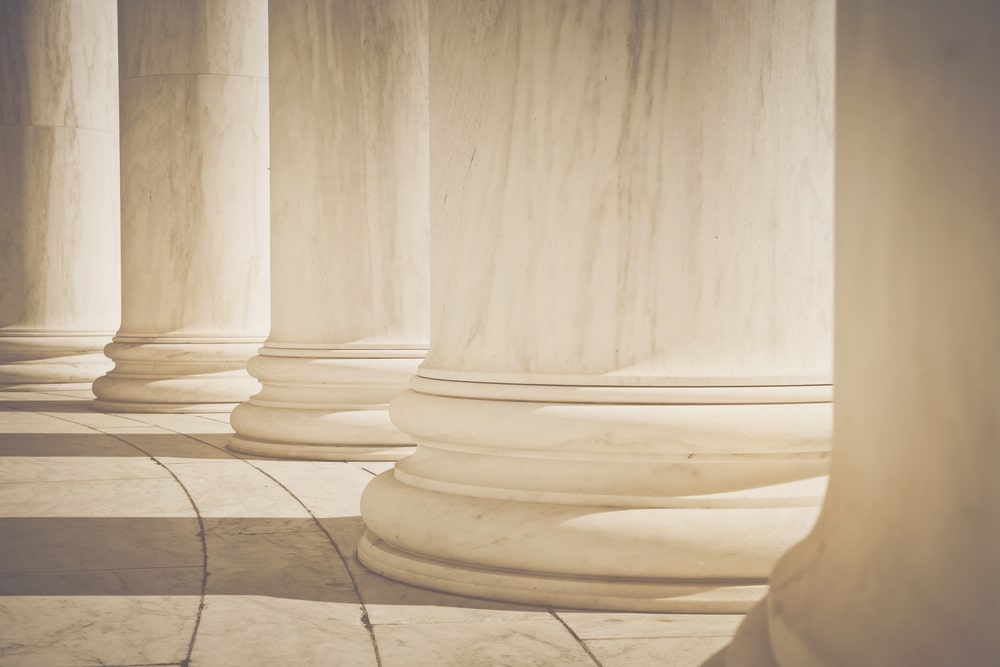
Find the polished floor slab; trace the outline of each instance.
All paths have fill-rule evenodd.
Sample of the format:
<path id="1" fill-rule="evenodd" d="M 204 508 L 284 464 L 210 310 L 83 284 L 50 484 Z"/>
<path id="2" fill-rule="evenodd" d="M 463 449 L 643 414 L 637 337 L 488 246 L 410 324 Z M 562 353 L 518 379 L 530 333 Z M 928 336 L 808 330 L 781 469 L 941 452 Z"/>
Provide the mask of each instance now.
<path id="1" fill-rule="evenodd" d="M 49 388 L 36 391 L 0 389 L 0 667 L 73 667 L 108 666 L 207 667 L 291 665 L 400 667 L 429 666 L 522 666 L 685 667 L 698 665 L 731 639 L 740 615 L 625 614 L 537 608 L 443 594 L 392 582 L 361 567 L 355 549 L 363 531 L 358 502 L 366 482 L 393 465 L 385 462 L 320 462 L 273 460 L 235 454 L 225 448 L 231 430 L 225 415 L 104 414 L 90 409 L 90 392 Z"/>

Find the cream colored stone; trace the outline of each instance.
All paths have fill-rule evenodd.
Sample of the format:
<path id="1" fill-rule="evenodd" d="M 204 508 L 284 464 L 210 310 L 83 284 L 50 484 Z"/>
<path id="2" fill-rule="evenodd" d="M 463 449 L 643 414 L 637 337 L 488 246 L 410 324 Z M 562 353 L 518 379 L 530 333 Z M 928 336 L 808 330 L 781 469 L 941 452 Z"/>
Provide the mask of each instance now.
<path id="1" fill-rule="evenodd" d="M 374 4 L 363 0 L 333 3 L 315 1 L 270 4 L 271 53 L 272 320 L 270 337 L 248 369 L 263 384 L 262 392 L 235 409 L 231 420 L 238 435 L 231 445 L 241 452 L 297 458 L 387 460 L 412 452 L 412 441 L 388 422 L 387 406 L 392 397 L 403 390 L 425 352 L 429 326 L 427 11 L 425 0 L 396 0 Z"/>
<path id="2" fill-rule="evenodd" d="M 13 0 L 0 7 L 0 191 L 0 384 L 41 384 L 92 381 L 111 366 L 100 352 L 119 322 L 119 183 L 117 57 L 115 4 L 112 0 L 28 2 Z"/>
<path id="3" fill-rule="evenodd" d="M 837 165 L 836 435 L 829 493 L 814 531 L 785 555 L 773 571 L 770 597 L 747 618 L 732 646 L 710 664 L 738 667 L 924 667 L 950 665 L 985 667 L 1000 664 L 1000 519 L 996 474 L 1000 461 L 1000 261 L 1000 189 L 1000 87 L 1000 6 L 987 2 L 910 1 L 903 13 L 886 4 L 844 0 L 838 4 Z"/>
<path id="4" fill-rule="evenodd" d="M 454 593 L 550 605 L 655 611 L 743 611 L 763 594 L 767 575 L 777 557 L 813 525 L 823 491 L 830 435 L 833 5 L 779 0 L 749 5 L 597 0 L 541 3 L 524 0 L 500 6 L 432 4 L 430 17 L 431 85 L 432 334 L 430 350 L 410 388 L 392 402 L 392 421 L 419 443 L 416 452 L 368 485 L 361 510 L 369 530 L 358 550 L 363 564 L 386 576 Z"/>
<path id="5" fill-rule="evenodd" d="M 244 367 L 266 333 L 268 321 L 268 154 L 267 9 L 264 0 L 204 0 L 178 5 L 160 0 L 121 3 L 122 76 L 121 95 L 123 250 L 122 325 L 106 354 L 117 363 L 115 369 L 94 384 L 98 407 L 108 410 L 138 412 L 227 410 L 254 392 L 257 386 Z"/>

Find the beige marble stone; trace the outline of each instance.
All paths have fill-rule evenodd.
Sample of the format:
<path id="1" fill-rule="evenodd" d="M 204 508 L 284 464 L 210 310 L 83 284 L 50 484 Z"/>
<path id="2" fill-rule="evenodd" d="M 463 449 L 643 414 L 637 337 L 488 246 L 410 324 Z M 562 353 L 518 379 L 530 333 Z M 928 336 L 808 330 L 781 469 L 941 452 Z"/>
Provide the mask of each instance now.
<path id="1" fill-rule="evenodd" d="M 887 4 L 847 0 L 838 3 L 836 378 L 835 438 L 830 491 L 814 531 L 785 555 L 774 569 L 769 597 L 747 619 L 730 648 L 710 664 L 734 667 L 887 667 L 953 665 L 984 667 L 1000 664 L 1000 573 L 1000 499 L 995 478 L 1000 458 L 1000 349 L 1000 225 L 996 222 L 1000 203 L 1000 87 L 1000 6 L 987 2 L 908 2 L 904 13 Z"/>
<path id="2" fill-rule="evenodd" d="M 80 0 L 31 2 L 11 0 L 0 7 L 0 200 L 0 384 L 29 385 L 90 382 L 111 366 L 100 352 L 119 322 L 119 172 L 116 10 L 113 0 Z"/>
<path id="3" fill-rule="evenodd" d="M 353 0 L 345 2 L 294 2 L 270 4 L 272 319 L 270 337 L 248 369 L 264 386 L 260 393 L 233 411 L 234 449 L 252 454 L 343 460 L 387 460 L 412 452 L 412 441 L 388 422 L 387 405 L 403 389 L 426 350 L 429 326 L 427 1 L 395 0 L 378 3 Z"/>
<path id="4" fill-rule="evenodd" d="M 106 351 L 116 367 L 93 385 L 100 408 L 124 412 L 225 411 L 254 392 L 258 385 L 245 371 L 246 362 L 266 334 L 268 319 L 268 152 L 267 9 L 264 0 L 214 0 L 177 4 L 158 0 L 121 3 L 119 20 L 121 41 L 122 241 L 123 263 L 121 328 Z"/>
<path id="5" fill-rule="evenodd" d="M 592 0 L 534 2 L 524 0 L 489 5 L 435 3 L 430 8 L 432 323 L 430 349 L 409 389 L 392 402 L 391 419 L 418 443 L 416 452 L 370 483 L 361 501 L 368 532 L 358 548 L 362 562 L 385 576 L 454 593 L 546 605 L 673 612 L 744 611 L 763 594 L 767 575 L 780 553 L 807 533 L 818 512 L 829 454 L 831 381 L 833 4 L 776 0 L 751 4 Z"/>
<path id="6" fill-rule="evenodd" d="M 554 666 L 561 665 L 579 665 L 590 666 L 595 664 L 572 636 L 556 619 L 551 617 L 537 620 L 484 623 L 459 622 L 435 625 L 433 634 L 429 633 L 427 626 L 419 624 L 397 625 L 378 625 L 374 629 L 382 663 L 386 667 L 461 667 L 469 665 L 498 665 L 513 664 Z"/>

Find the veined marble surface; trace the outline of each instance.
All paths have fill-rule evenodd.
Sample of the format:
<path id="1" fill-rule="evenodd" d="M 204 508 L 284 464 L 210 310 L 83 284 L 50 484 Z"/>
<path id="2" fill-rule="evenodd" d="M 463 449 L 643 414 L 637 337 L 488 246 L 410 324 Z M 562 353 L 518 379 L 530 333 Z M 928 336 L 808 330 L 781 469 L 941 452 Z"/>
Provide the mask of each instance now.
<path id="1" fill-rule="evenodd" d="M 422 368 L 428 376 L 487 381 L 595 384 L 776 384 L 829 383 L 831 366 L 833 3 L 774 0 L 750 3 L 571 1 L 431 4 L 432 271 L 432 345 Z"/>
<path id="2" fill-rule="evenodd" d="M 806 534 L 818 513 L 829 452 L 833 2 L 700 3 L 593 0 L 430 4 L 432 280 L 431 349 L 410 389 L 393 400 L 389 415 L 417 444 L 416 452 L 367 486 L 361 504 L 368 531 L 359 548 L 361 561 L 382 575 L 437 589 L 514 601 L 620 610 L 743 611 L 765 593 L 767 573 L 779 555 Z"/>
<path id="3" fill-rule="evenodd" d="M 270 4 L 270 52 L 272 317 L 270 337 L 248 369 L 263 384 L 261 392 L 234 410 L 232 422 L 238 434 L 231 446 L 247 453 L 340 460 L 397 458 L 412 452 L 412 441 L 389 422 L 388 401 L 404 389 L 426 349 L 429 326 L 428 61 L 426 0 L 395 0 L 379 3 L 355 0 L 340 2 L 294 2 Z"/>
<path id="4" fill-rule="evenodd" d="M 212 402 L 225 410 L 250 396 L 258 385 L 245 373 L 245 363 L 267 331 L 269 317 L 268 288 L 268 108 L 266 4 L 265 0 L 175 3 L 159 0 L 120 3 L 119 27 L 123 46 L 121 73 L 122 220 L 122 325 L 107 353 L 117 367 L 94 385 L 103 406 L 121 410 L 207 410 Z"/>
<path id="5" fill-rule="evenodd" d="M 247 53 L 267 54 L 266 4 L 263 0 L 184 3 L 183 7 L 160 0 L 121 3 L 120 28 L 122 43 L 122 110 L 123 312 L 120 336 L 150 335 L 242 337 L 265 336 L 268 322 L 268 93 L 266 57 L 246 58 Z"/>
<path id="6" fill-rule="evenodd" d="M 842 0 L 837 7 L 837 243 L 836 360 L 837 396 L 830 490 L 813 533 L 777 562 L 768 599 L 748 618 L 729 651 L 711 664 L 732 667 L 897 667 L 952 665 L 991 667 L 1000 663 L 1000 502 L 996 474 L 1000 467 L 1000 324 L 1000 104 L 1000 4 L 965 0 L 946 3 L 917 0 L 901 12 L 887 4 Z"/>
<path id="7" fill-rule="evenodd" d="M 99 352 L 119 323 L 120 305 L 118 97 L 117 80 L 116 10 L 114 1 L 22 2 L 11 0 L 0 5 L 0 211 L 0 383 L 91 381 L 109 365 Z"/>
<path id="8" fill-rule="evenodd" d="M 182 5 L 166 0 L 126 0 L 122 9 L 123 17 L 121 39 L 121 76 L 123 80 L 144 76 L 190 74 L 234 75 L 266 78 L 268 74 L 267 23 L 267 10 L 259 0 L 184 0 Z"/>
<path id="9" fill-rule="evenodd" d="M 429 325 L 429 293 L 427 0 L 394 0 L 379 3 L 353 0 L 333 3 L 319 1 L 270 4 L 271 83 L 272 319 L 269 344 L 309 344 L 318 348 L 426 348 Z"/>

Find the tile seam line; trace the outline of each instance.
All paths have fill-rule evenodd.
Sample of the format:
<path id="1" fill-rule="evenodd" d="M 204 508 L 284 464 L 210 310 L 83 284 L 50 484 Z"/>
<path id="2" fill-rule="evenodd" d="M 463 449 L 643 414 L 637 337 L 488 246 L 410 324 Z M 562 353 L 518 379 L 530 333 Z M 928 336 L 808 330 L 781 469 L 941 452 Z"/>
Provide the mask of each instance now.
<path id="1" fill-rule="evenodd" d="M 189 490 L 170 468 L 142 448 L 114 434 L 102 431 L 98 428 L 84 425 L 89 430 L 109 436 L 142 453 L 168 472 L 184 493 L 194 511 L 199 527 L 199 535 L 202 551 L 202 577 L 198 608 L 195 617 L 195 622 L 188 648 L 186 657 L 179 663 L 163 663 L 167 665 L 177 664 L 181 667 L 189 666 L 205 605 L 208 573 L 207 560 L 207 547 L 204 520 L 196 503 Z M 52 417 L 66 422 L 76 424 L 70 420 L 60 417 Z"/>
<path id="2" fill-rule="evenodd" d="M 134 417 L 129 413 L 111 413 L 101 412 L 94 410 L 90 407 L 94 399 L 75 399 L 81 402 L 86 409 L 88 414 L 111 416 L 134 422 L 136 426 L 147 426 L 147 423 Z M 64 395 L 50 391 L 46 392 L 37 392 L 40 394 L 61 398 L 65 401 L 68 397 Z M 111 435 L 99 427 L 92 427 L 85 424 L 80 424 L 99 430 L 103 433 Z M 35 411 L 52 417 L 54 413 L 49 413 L 44 411 Z M 107 427 L 108 428 L 133 428 L 130 424 L 129 426 Z"/>
<path id="3" fill-rule="evenodd" d="M 376 663 L 376 667 L 382 667 L 382 662 L 373 626 L 370 621 L 367 607 L 355 577 L 349 566 L 346 558 L 339 546 L 309 507 L 285 485 L 266 471 L 256 466 L 250 461 L 239 456 L 225 448 L 189 434 L 185 434 L 168 428 L 172 432 L 192 439 L 214 448 L 247 465 L 265 477 L 271 480 L 281 488 L 303 508 L 318 528 L 325 536 L 340 560 L 357 596 L 362 614 L 361 620 L 368 633 L 372 645 Z"/>
<path id="4" fill-rule="evenodd" d="M 579 646 L 583 649 L 597 667 L 604 667 L 600 661 L 581 638 L 569 625 L 564 619 L 562 619 L 556 611 L 552 609 L 548 609 L 549 614 L 558 621 L 575 640 Z"/>

